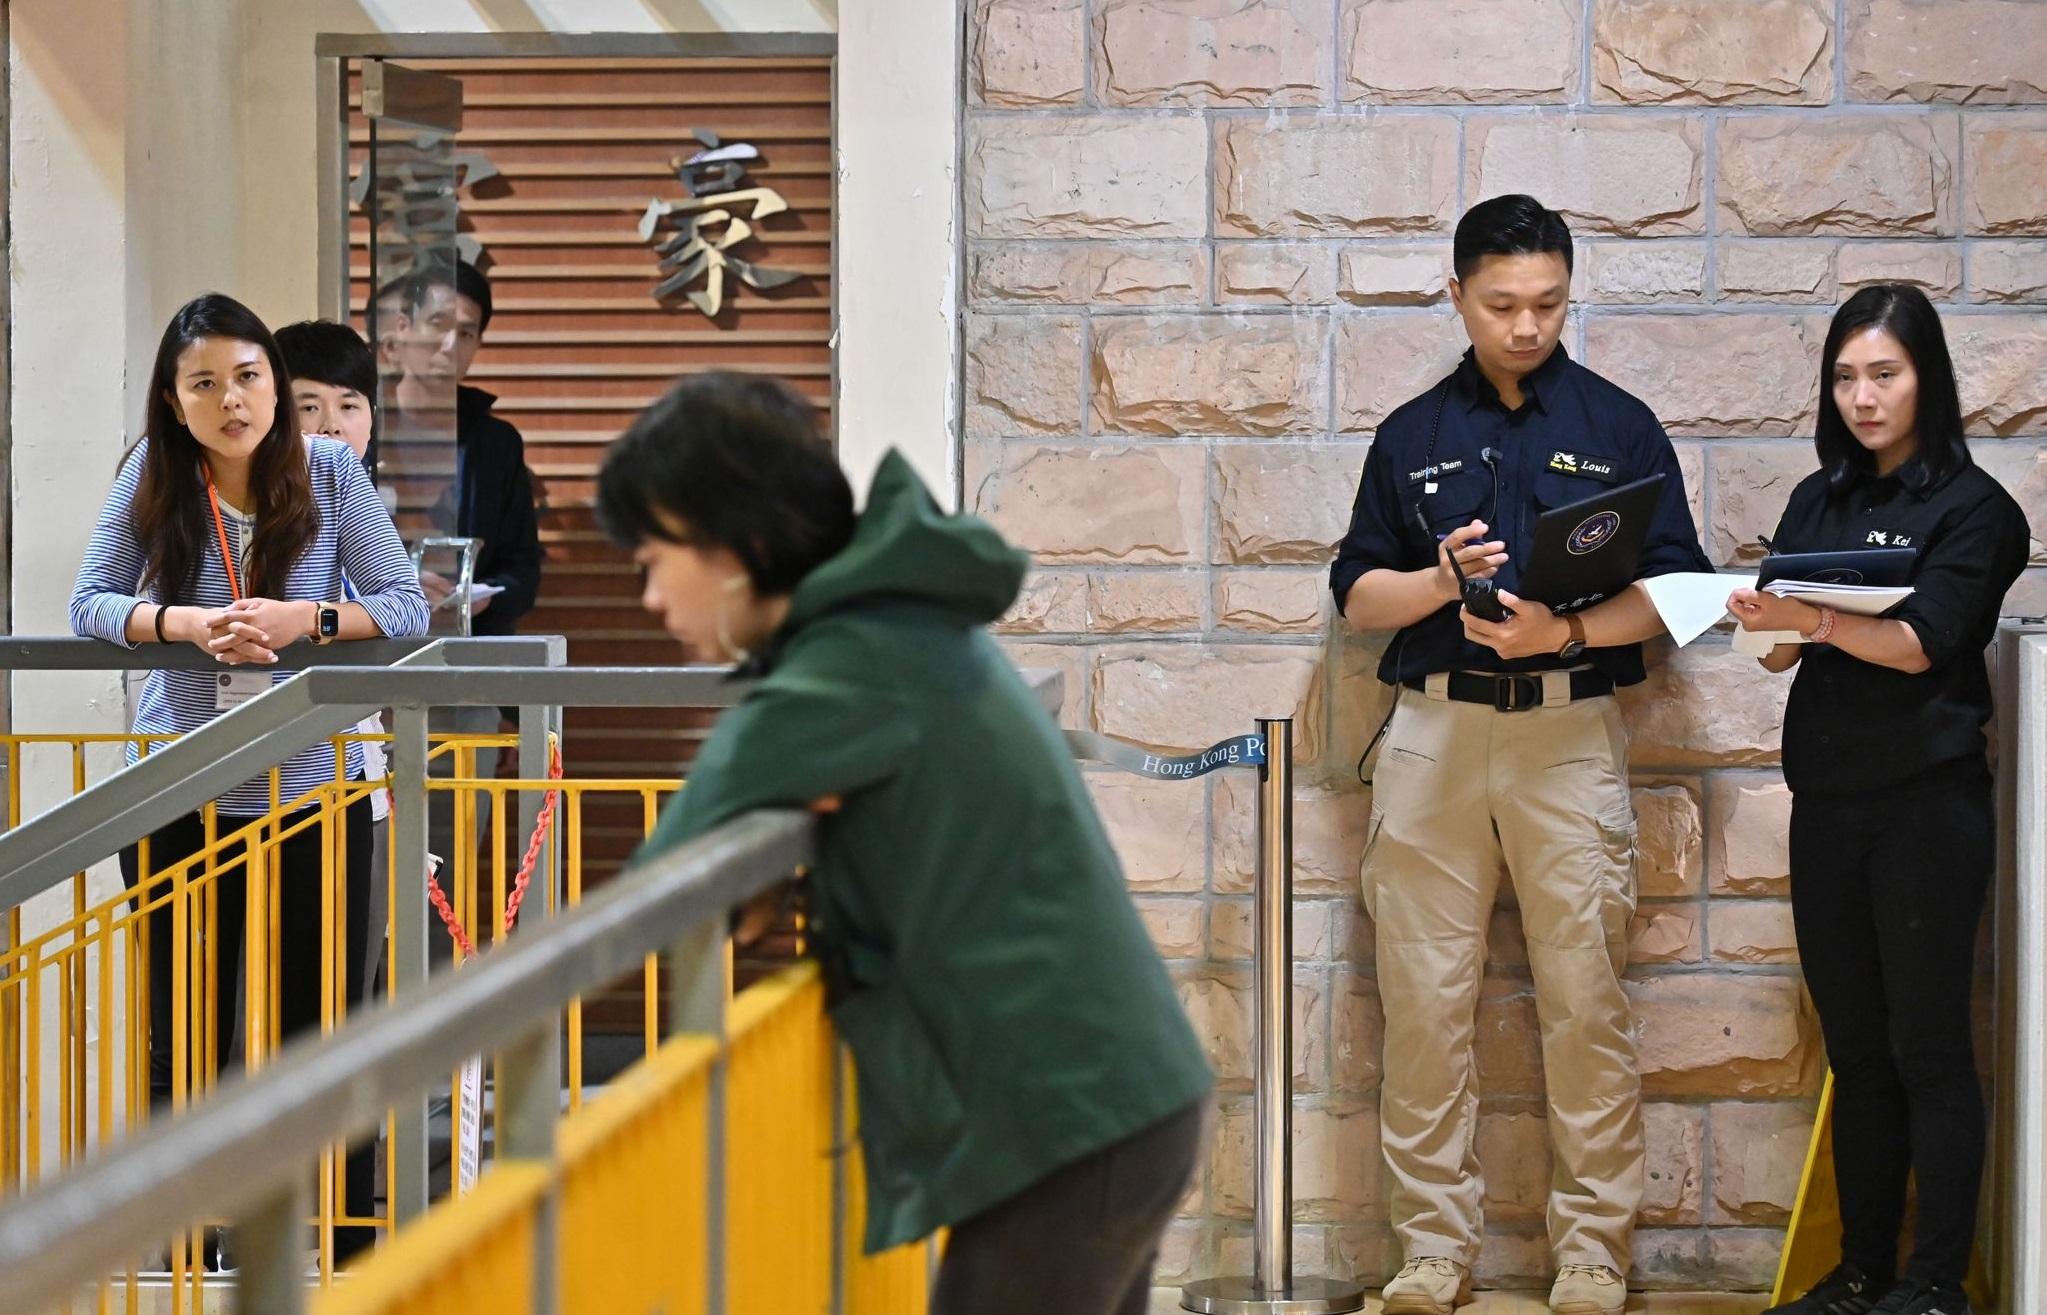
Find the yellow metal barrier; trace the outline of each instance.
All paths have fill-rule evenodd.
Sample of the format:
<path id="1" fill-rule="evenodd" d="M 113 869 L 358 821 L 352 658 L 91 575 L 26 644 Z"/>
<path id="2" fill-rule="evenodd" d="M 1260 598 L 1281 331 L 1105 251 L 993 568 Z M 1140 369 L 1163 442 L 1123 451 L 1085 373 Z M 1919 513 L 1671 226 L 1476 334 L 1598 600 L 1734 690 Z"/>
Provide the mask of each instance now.
<path id="1" fill-rule="evenodd" d="M 531 1279 L 531 1259 L 489 1244 L 494 1225 L 510 1208 L 485 1190 L 512 1170 L 555 1177 L 557 1260 L 563 1311 L 576 1315 L 659 1310 L 671 1315 L 702 1315 L 709 1275 L 706 1200 L 714 1138 L 722 1137 L 725 1179 L 725 1278 L 728 1310 L 742 1314 L 831 1310 L 835 1245 L 847 1260 L 845 1310 L 852 1315 L 924 1315 L 932 1249 L 920 1244 L 872 1258 L 857 1258 L 862 1215 L 857 1151 L 835 1145 L 834 1103 L 851 1086 L 833 1081 L 837 1058 L 816 966 L 805 963 L 742 991 L 729 1007 L 729 1040 L 687 1035 L 673 1038 L 559 1126 L 556 1166 L 507 1162 L 488 1171 L 470 1196 L 435 1209 L 316 1305 L 317 1315 L 429 1315 L 446 1310 L 524 1310 L 524 1305 L 444 1304 L 438 1294 L 447 1273 L 456 1269 L 504 1293 Z M 833 1237 L 833 1170 L 840 1154 L 847 1168 L 845 1217 Z M 726 1086 L 723 1128 L 714 1127 L 711 1093 L 722 1061 Z"/>
<path id="2" fill-rule="evenodd" d="M 829 1304 L 832 1282 L 834 1041 L 825 1018 L 823 986 L 813 965 L 781 972 L 740 994 L 728 1012 L 726 1155 L 728 1294 L 732 1311 L 823 1310 Z"/>
<path id="3" fill-rule="evenodd" d="M 571 1114 L 561 1127 L 560 1255 L 565 1315 L 607 1315 L 620 1311 L 663 1311 L 673 1315 L 701 1315 L 706 1307 L 705 1277 L 708 1272 L 707 1200 L 701 1186 L 709 1181 L 710 1085 L 718 1048 L 709 1038 L 683 1037 L 673 1040 L 605 1090 L 602 1098 Z"/>
<path id="4" fill-rule="evenodd" d="M 482 1177 L 458 1207 L 435 1211 L 394 1238 L 375 1261 L 324 1294 L 314 1307 L 321 1315 L 522 1315 L 534 1309 L 533 1276 L 539 1212 L 553 1182 L 549 1166 L 507 1161 Z"/>
<path id="5" fill-rule="evenodd" d="M 388 1213 L 369 1220 L 345 1214 L 345 1163 L 338 1147 L 322 1157 L 315 1220 L 323 1311 L 526 1310 L 527 1293 L 505 1275 L 530 1275 L 536 1203 L 557 1189 L 557 1244 L 568 1311 L 664 1310 L 676 1315 L 702 1311 L 706 1201 L 677 1185 L 709 1181 L 711 1082 L 724 1065 L 727 1282 L 732 1311 L 825 1309 L 833 1287 L 834 1156 L 843 1156 L 847 1177 L 841 1233 L 846 1309 L 859 1315 L 923 1315 L 933 1250 L 919 1245 L 869 1259 L 858 1255 L 863 1216 L 857 1152 L 848 1153 L 851 1081 L 834 1082 L 835 1047 L 814 967 L 800 966 L 756 985 L 730 1002 L 726 1044 L 685 1036 L 660 1044 L 657 959 L 645 963 L 644 1059 L 585 1105 L 582 1002 L 565 1015 L 570 1114 L 560 1127 L 559 1170 L 507 1161 L 490 1168 L 474 1190 L 396 1237 L 344 1285 L 333 1285 L 333 1229 L 349 1224 L 392 1228 Z M 41 1179 L 149 1117 L 150 917 L 171 919 L 172 1107 L 204 1094 L 237 1047 L 250 1067 L 261 1067 L 279 1045 L 278 845 L 313 828 L 322 834 L 321 1030 L 345 1020 L 346 833 L 342 811 L 389 781 L 343 781 L 344 748 L 354 734 L 335 737 L 336 781 L 286 800 L 271 773 L 271 815 L 230 826 L 205 809 L 207 844 L 193 856 L 157 869 L 143 841 L 134 889 L 91 888 L 84 872 L 70 882 L 68 909 L 45 910 L 24 939 L 23 909 L 8 910 L 9 944 L 0 954 L 0 1196 Z M 678 780 L 504 780 L 477 774 L 514 736 L 436 737 L 432 756 L 451 759 L 452 776 L 429 778 L 428 791 L 452 796 L 455 850 L 442 876 L 457 917 L 479 949 L 503 940 L 505 909 L 525 844 L 513 811 L 522 792 L 560 791 L 554 846 L 563 903 L 581 903 L 592 805 L 622 798 L 644 836 Z M 47 752 L 70 756 L 72 794 L 83 792 L 133 741 L 146 754 L 167 737 L 0 735 L 8 762 L 7 825 L 21 824 L 26 759 Z M 236 1035 L 219 1035 L 219 993 L 233 984 L 219 961 L 221 893 L 234 883 L 247 906 L 242 962 L 246 1006 Z M 202 1275 L 203 1231 L 169 1241 L 172 1315 L 221 1305 Z M 87 1308 L 138 1310 L 138 1270 L 100 1283 Z M 554 907 L 557 893 L 543 884 L 532 893 L 534 916 Z M 402 885 L 394 864 L 373 876 L 393 895 Z"/>

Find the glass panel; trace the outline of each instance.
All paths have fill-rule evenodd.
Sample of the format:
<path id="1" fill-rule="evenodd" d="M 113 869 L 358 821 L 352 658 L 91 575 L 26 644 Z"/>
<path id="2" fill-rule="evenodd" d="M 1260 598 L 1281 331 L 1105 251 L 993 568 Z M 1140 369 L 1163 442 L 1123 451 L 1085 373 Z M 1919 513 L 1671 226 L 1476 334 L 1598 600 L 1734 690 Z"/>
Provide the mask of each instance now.
<path id="1" fill-rule="evenodd" d="M 454 79 L 373 60 L 363 67 L 364 109 L 370 125 L 367 164 L 355 187 L 355 200 L 368 220 L 373 291 L 365 312 L 366 333 L 376 349 L 380 372 L 380 429 L 373 457 L 373 473 L 422 574 L 433 608 L 432 634 L 468 634 L 467 582 L 474 564 L 474 544 L 457 537 L 458 450 L 456 360 L 461 347 L 452 274 L 457 264 L 460 168 L 454 140 L 460 121 L 460 84 Z"/>

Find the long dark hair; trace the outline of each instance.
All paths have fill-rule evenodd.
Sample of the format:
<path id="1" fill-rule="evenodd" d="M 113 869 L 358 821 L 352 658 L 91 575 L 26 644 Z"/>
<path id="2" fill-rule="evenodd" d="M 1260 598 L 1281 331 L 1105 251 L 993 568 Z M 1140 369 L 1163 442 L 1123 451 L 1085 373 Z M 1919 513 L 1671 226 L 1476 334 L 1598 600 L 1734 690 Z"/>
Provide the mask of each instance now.
<path id="1" fill-rule="evenodd" d="M 1918 450 L 1907 464 L 1919 467 L 1917 477 L 1933 484 L 1974 462 L 1966 442 L 1954 369 L 1940 318 L 1925 294 L 1913 286 L 1879 283 L 1859 290 L 1836 312 L 1823 347 L 1816 440 L 1817 454 L 1831 495 L 1840 495 L 1860 476 L 1875 472 L 1874 457 L 1855 437 L 1833 399 L 1833 375 L 1840 352 L 1850 337 L 1878 327 L 1894 336 L 1909 355 L 1917 377 L 1915 428 Z"/>
<path id="2" fill-rule="evenodd" d="M 278 399 L 271 427 L 252 455 L 249 486 L 256 524 L 244 587 L 250 596 L 268 596 L 285 588 L 291 569 L 319 533 L 320 521 L 283 357 L 268 327 L 246 306 L 222 294 L 208 292 L 177 310 L 163 333 L 149 384 L 143 430 L 146 456 L 130 513 L 145 560 L 142 589 L 162 601 L 173 601 L 195 583 L 212 522 L 205 495 L 207 481 L 202 447 L 173 408 L 178 359 L 187 348 L 208 337 L 253 343 L 263 349 L 274 377 Z"/>

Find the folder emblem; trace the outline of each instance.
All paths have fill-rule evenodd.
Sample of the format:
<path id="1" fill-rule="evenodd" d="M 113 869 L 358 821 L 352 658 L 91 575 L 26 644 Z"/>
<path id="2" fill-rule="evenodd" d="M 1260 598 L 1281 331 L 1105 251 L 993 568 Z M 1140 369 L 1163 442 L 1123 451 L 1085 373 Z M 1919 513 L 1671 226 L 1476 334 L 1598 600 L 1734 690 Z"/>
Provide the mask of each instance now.
<path id="1" fill-rule="evenodd" d="M 1576 526 L 1567 537 L 1565 546 L 1570 553 L 1581 556 L 1594 552 L 1614 537 L 1621 525 L 1621 516 L 1616 512 L 1608 510 L 1596 513 Z"/>

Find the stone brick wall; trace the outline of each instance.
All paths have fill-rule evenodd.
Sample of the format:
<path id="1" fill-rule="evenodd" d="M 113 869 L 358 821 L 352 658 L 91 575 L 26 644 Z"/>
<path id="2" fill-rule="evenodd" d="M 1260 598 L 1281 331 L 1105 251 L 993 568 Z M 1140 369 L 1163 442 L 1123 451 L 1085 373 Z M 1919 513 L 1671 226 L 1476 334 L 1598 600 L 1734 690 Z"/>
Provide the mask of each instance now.
<path id="1" fill-rule="evenodd" d="M 2047 10 L 2038 0 L 969 0 L 963 186 L 969 307 L 964 358 L 965 501 L 1035 553 L 1041 567 L 1006 628 L 1020 655 L 1067 671 L 1069 722 L 1157 744 L 1200 746 L 1267 714 L 1299 718 L 1296 1022 L 1298 1253 L 1305 1267 L 1377 1277 L 1396 1265 L 1375 1138 L 1380 1029 L 1370 936 L 1354 884 L 1369 801 L 1352 770 L 1386 703 L 1372 673 L 1380 644 L 1344 634 L 1323 583 L 1374 425 L 1446 369 L 1464 342 L 1447 304 L 1448 235 L 1465 203 L 1522 189 L 1565 211 L 1581 244 L 1569 350 L 1653 404 L 1678 443 L 1703 541 L 1722 564 L 1752 564 L 1794 481 L 1811 468 L 1818 354 L 1828 313 L 1852 288 L 1881 279 L 1916 281 L 1944 308 L 1980 460 L 2018 495 L 2035 525 L 2034 564 L 2047 567 Z M 1635 1278 L 1652 1286 L 1765 1286 L 1792 1201 L 1823 1060 L 1800 989 L 1785 894 L 1787 799 L 1774 766 L 1785 684 L 1733 655 L 1721 634 L 1657 661 L 1650 681 L 1627 695 L 1645 853 L 1633 972 L 1653 1167 Z M 1248 1249 L 1250 793 L 1244 780 L 1157 785 L 1103 775 L 1095 783 L 1141 906 L 1215 1055 L 1227 1092 L 1216 1155 L 1170 1235 L 1168 1278 L 1244 1267 Z M 1480 1028 L 1492 1281 L 1541 1278 L 1547 1162 L 1536 1018 L 1515 918 L 1499 915 Z M 2008 610 L 2047 612 L 2047 570 L 2032 570 Z"/>

